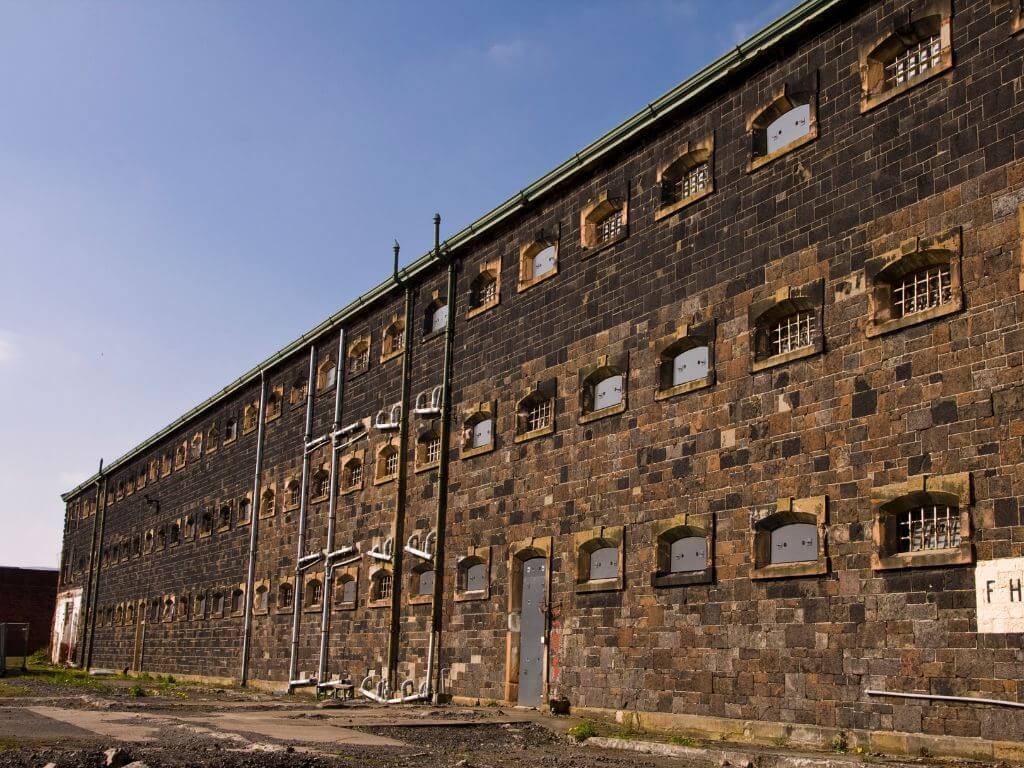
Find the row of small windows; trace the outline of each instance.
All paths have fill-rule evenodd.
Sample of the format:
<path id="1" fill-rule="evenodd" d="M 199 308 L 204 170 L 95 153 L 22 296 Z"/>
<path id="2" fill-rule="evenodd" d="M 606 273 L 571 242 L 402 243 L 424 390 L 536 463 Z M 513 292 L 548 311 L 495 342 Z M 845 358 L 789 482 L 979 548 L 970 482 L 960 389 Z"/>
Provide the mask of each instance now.
<path id="1" fill-rule="evenodd" d="M 863 112 L 952 67 L 951 9 L 948 0 L 940 0 L 866 48 L 861 61 Z M 748 171 L 817 137 L 816 103 L 817 75 L 787 87 L 749 122 L 752 158 Z M 662 201 L 656 219 L 669 215 L 713 190 L 714 138 L 710 137 L 698 143 L 684 145 L 681 154 L 657 172 Z M 894 321 L 953 303 L 957 278 L 946 264 L 934 264 L 891 278 L 889 312 Z M 581 213 L 581 241 L 584 248 L 598 248 L 616 242 L 628 233 L 628 192 L 618 197 L 604 193 Z M 198 431 L 191 441 L 184 441 L 170 454 L 150 461 L 148 470 L 129 475 L 106 497 L 109 504 L 182 467 L 203 453 L 204 434 Z M 765 332 L 766 356 L 782 356 L 813 346 L 816 314 L 806 310 L 779 319 Z M 520 249 L 520 290 L 558 272 L 558 235 L 548 235 Z M 470 288 L 470 316 L 496 305 L 500 299 L 500 259 L 482 265 Z M 395 316 L 384 332 L 381 362 L 399 355 L 405 344 L 404 319 Z M 435 294 L 424 316 L 424 335 L 440 334 L 448 320 L 447 302 Z M 346 362 L 349 375 L 361 373 L 370 366 L 370 341 L 368 337 L 355 340 L 348 352 Z M 318 368 L 316 381 L 319 392 L 334 388 L 337 375 L 336 363 L 328 359 Z M 284 399 L 284 386 L 276 386 L 268 394 L 266 417 L 270 421 L 280 415 Z M 254 431 L 259 419 L 259 403 L 251 402 L 243 409 L 242 432 Z M 288 395 L 293 406 L 306 399 L 306 380 L 298 379 Z M 206 451 L 211 453 L 222 439 L 215 424 L 206 433 Z M 238 422 L 228 418 L 224 424 L 223 443 L 237 439 Z M 68 518 L 75 521 L 90 515 L 89 506 L 75 503 Z M 544 429 L 550 416 L 539 406 L 533 429 Z"/>
<path id="2" fill-rule="evenodd" d="M 965 564 L 973 562 L 970 533 L 971 484 L 969 474 L 913 478 L 878 491 L 881 499 L 875 511 L 873 569 L 881 569 Z M 775 506 L 751 511 L 751 555 L 753 579 L 790 578 L 821 575 L 829 571 L 827 540 L 827 496 L 802 499 L 781 499 Z M 662 588 L 711 583 L 714 579 L 713 566 L 714 517 L 706 527 L 683 516 L 654 525 L 655 571 L 650 578 L 652 586 Z M 602 527 L 576 535 L 577 591 L 588 592 L 624 588 L 624 526 Z M 240 615 L 244 609 L 244 592 L 242 587 L 183 596 L 184 612 L 179 614 L 174 594 L 150 600 L 148 620 L 159 621 Z M 455 588 L 456 601 L 489 598 L 490 548 L 482 548 L 457 560 Z M 357 607 L 359 566 L 341 568 L 333 590 L 334 608 L 343 610 Z M 392 600 L 393 576 L 389 566 L 376 566 L 369 572 L 367 606 L 380 607 Z M 145 618 L 146 603 L 130 603 L 100 609 L 100 625 L 132 624 Z M 434 589 L 434 567 L 428 562 L 410 570 L 410 601 L 432 600 Z M 302 610 L 319 610 L 323 607 L 324 585 L 317 575 L 303 581 Z M 294 581 L 287 576 L 278 583 L 274 600 L 278 613 L 294 609 Z M 264 615 L 270 611 L 271 585 L 267 579 L 254 585 L 253 612 Z"/>

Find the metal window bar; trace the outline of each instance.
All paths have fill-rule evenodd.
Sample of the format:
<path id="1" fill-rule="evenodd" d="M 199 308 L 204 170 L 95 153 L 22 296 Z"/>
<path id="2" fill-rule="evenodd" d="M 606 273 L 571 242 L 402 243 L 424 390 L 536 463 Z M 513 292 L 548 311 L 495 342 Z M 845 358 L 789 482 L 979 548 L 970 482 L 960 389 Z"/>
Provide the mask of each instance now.
<path id="1" fill-rule="evenodd" d="M 902 52 L 889 64 L 885 68 L 885 79 L 887 87 L 898 87 L 908 82 L 917 76 L 939 66 L 941 59 L 942 48 L 940 35 L 936 34 L 911 46 Z"/>
<path id="2" fill-rule="evenodd" d="M 439 462 L 441 451 L 441 441 L 439 437 L 434 437 L 427 443 L 426 454 L 426 459 L 428 464 Z"/>
<path id="3" fill-rule="evenodd" d="M 390 476 L 396 474 L 398 470 L 398 457 L 397 453 L 390 453 L 385 460 L 385 476 Z"/>
<path id="4" fill-rule="evenodd" d="M 489 279 L 481 286 L 478 306 L 483 306 L 495 301 L 497 298 L 497 280 Z"/>
<path id="5" fill-rule="evenodd" d="M 772 356 L 783 354 L 812 345 L 816 322 L 814 313 L 810 311 L 802 311 L 786 316 L 771 326 L 769 332 L 769 338 Z"/>
<path id="6" fill-rule="evenodd" d="M 546 427 L 550 424 L 552 412 L 552 400 L 544 400 L 530 407 L 528 414 L 528 431 L 532 431 Z"/>
<path id="7" fill-rule="evenodd" d="M 622 210 L 615 210 L 596 224 L 597 243 L 603 243 L 608 242 L 618 237 L 623 228 Z"/>
<path id="8" fill-rule="evenodd" d="M 378 577 L 377 585 L 378 587 L 378 594 L 376 595 L 376 599 L 381 600 L 390 599 L 392 595 L 393 581 L 393 577 L 389 574 L 383 574 Z"/>
<path id="9" fill-rule="evenodd" d="M 367 369 L 369 365 L 369 348 L 360 353 L 352 356 L 349 358 L 349 373 L 352 374 L 359 373 Z"/>
<path id="10" fill-rule="evenodd" d="M 900 515 L 899 522 L 899 552 L 915 552 L 954 548 L 961 544 L 961 536 L 959 511 L 954 507 L 942 505 L 931 505 L 908 510 Z"/>
<path id="11" fill-rule="evenodd" d="M 893 307 L 897 317 L 903 317 L 927 310 L 950 302 L 952 298 L 951 271 L 949 266 L 939 266 L 925 269 L 906 275 L 893 287 Z"/>
<path id="12" fill-rule="evenodd" d="M 710 175 L 710 168 L 709 163 L 704 162 L 684 172 L 681 177 L 675 184 L 675 196 L 676 200 L 682 200 L 705 190 L 708 186 Z"/>
<path id="13" fill-rule="evenodd" d="M 362 481 L 362 466 L 360 463 L 356 463 L 350 466 L 348 474 L 348 486 L 353 487 L 358 486 Z"/>

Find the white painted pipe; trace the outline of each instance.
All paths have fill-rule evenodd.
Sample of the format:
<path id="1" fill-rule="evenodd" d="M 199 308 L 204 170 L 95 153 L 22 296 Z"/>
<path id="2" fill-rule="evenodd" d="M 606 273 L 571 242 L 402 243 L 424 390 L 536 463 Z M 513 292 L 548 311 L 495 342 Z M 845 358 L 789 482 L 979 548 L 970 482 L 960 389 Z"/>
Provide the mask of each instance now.
<path id="1" fill-rule="evenodd" d="M 875 690 L 865 690 L 866 695 L 874 696 L 913 699 L 933 701 L 944 701 L 956 703 L 982 704 L 1015 708 L 1024 708 L 1024 703 L 996 699 L 928 694 L 898 692 Z"/>

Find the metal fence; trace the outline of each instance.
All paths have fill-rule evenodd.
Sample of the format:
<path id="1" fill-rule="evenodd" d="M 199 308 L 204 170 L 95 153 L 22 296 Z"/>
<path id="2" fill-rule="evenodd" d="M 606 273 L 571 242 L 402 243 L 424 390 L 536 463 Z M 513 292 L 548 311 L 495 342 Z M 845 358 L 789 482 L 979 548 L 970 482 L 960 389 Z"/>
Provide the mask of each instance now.
<path id="1" fill-rule="evenodd" d="M 29 631 L 30 625 L 26 623 L 5 623 L 0 623 L 0 678 L 8 672 L 9 666 L 9 659 L 20 659 L 20 664 L 17 668 L 23 671 L 27 671 L 27 660 L 29 644 Z"/>

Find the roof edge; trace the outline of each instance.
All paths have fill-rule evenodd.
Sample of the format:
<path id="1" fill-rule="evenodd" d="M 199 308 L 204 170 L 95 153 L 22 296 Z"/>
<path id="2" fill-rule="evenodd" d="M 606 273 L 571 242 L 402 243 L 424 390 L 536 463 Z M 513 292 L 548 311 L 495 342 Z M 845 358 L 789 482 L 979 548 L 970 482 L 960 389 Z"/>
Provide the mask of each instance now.
<path id="1" fill-rule="evenodd" d="M 449 252 L 467 246 L 480 236 L 568 180 L 592 166 L 637 134 L 660 122 L 669 113 L 696 100 L 710 88 L 833 9 L 850 4 L 855 0 L 806 0 L 645 107 L 510 198 L 459 231 L 444 243 Z M 394 275 L 360 296 L 187 412 L 168 425 L 109 464 L 102 472 L 108 475 L 214 405 L 254 381 L 264 372 L 398 287 L 403 281 L 416 277 L 435 263 L 437 259 L 432 250 L 400 270 L 397 282 Z M 97 481 L 102 474 L 97 473 L 60 496 L 65 502 Z"/>

